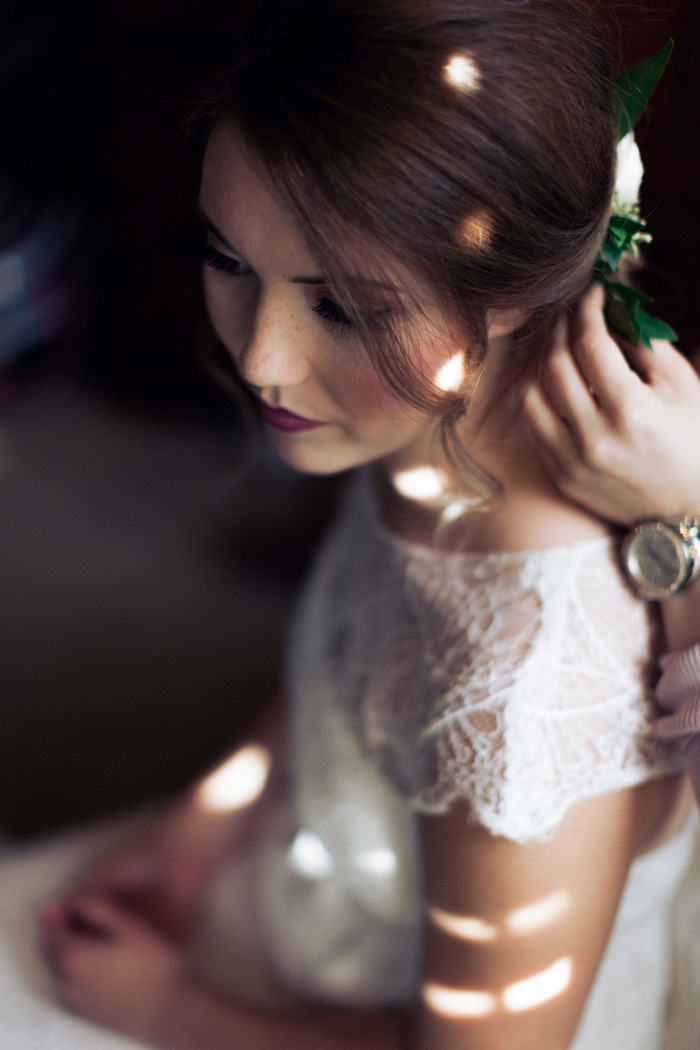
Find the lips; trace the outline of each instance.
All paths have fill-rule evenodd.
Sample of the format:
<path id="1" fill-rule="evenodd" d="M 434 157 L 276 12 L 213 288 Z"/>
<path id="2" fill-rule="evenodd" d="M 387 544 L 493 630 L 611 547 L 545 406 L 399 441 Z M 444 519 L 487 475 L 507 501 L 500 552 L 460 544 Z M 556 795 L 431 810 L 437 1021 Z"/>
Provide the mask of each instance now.
<path id="1" fill-rule="evenodd" d="M 267 424 L 279 430 L 290 433 L 299 433 L 328 425 L 326 423 L 312 420 L 300 416 L 285 409 L 270 406 L 260 399 L 256 398 L 262 418 Z"/>

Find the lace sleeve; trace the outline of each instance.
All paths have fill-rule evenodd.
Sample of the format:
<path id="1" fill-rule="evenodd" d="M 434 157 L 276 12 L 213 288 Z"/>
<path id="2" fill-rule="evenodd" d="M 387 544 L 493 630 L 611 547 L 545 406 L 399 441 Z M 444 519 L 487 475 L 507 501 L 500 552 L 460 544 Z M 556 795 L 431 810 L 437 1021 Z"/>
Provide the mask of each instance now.
<path id="1" fill-rule="evenodd" d="M 299 710 L 309 707 L 343 727 L 343 747 L 324 760 L 319 747 L 309 747 L 305 768 L 316 769 L 323 760 L 333 767 L 315 782 L 348 784 L 364 779 L 367 759 L 418 811 L 443 813 L 454 799 L 466 799 L 472 819 L 493 832 L 521 843 L 550 838 L 568 809 L 583 798 L 619 790 L 681 768 L 678 748 L 652 734 L 658 623 L 653 607 L 636 599 L 621 576 L 615 542 L 607 537 L 536 551 L 508 553 L 441 553 L 400 540 L 384 528 L 366 497 L 367 489 L 358 486 L 319 558 L 293 644 L 296 679 L 293 689 Z"/>
<path id="2" fill-rule="evenodd" d="M 445 687 L 440 698 L 433 692 L 431 715 L 418 734 L 411 797 L 417 810 L 443 812 L 454 798 L 466 798 L 474 819 L 492 832 L 519 842 L 549 839 L 568 809 L 583 798 L 619 790 L 669 771 L 671 751 L 651 738 L 651 669 L 654 663 L 656 629 L 649 608 L 631 594 L 621 578 L 611 546 L 604 541 L 519 555 L 502 555 L 476 580 L 472 572 L 459 615 L 466 628 L 461 646 L 447 646 L 436 658 L 433 680 L 440 679 Z M 444 596 L 452 608 L 458 596 L 452 582 Z"/>

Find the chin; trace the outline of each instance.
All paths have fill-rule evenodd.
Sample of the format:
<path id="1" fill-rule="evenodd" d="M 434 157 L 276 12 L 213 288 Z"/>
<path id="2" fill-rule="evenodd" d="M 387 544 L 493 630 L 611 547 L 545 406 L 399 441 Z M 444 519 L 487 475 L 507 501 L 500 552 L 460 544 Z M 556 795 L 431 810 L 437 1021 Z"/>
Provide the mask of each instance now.
<path id="1" fill-rule="evenodd" d="M 378 457 L 369 452 L 364 455 L 360 450 L 347 447 L 343 448 L 339 443 L 334 447 L 322 447 L 305 440 L 275 433 L 268 433 L 268 440 L 275 453 L 286 465 L 301 473 L 316 475 L 332 475 L 344 472 L 371 461 Z"/>

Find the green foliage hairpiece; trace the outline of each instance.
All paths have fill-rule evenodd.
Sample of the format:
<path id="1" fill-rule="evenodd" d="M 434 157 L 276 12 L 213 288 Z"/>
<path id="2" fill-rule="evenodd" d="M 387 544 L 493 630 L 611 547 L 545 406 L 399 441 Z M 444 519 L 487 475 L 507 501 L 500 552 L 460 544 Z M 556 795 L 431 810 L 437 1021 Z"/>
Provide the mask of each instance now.
<path id="1" fill-rule="evenodd" d="M 643 114 L 652 95 L 666 68 L 674 46 L 672 38 L 660 51 L 649 58 L 624 70 L 616 80 L 614 90 L 614 100 L 618 123 L 618 139 L 620 140 L 635 127 Z"/>
<path id="2" fill-rule="evenodd" d="M 642 344 L 650 348 L 652 339 L 678 340 L 677 334 L 669 325 L 647 313 L 644 307 L 652 303 L 652 299 L 639 291 L 611 278 L 615 275 L 625 257 L 638 257 L 640 243 L 649 242 L 652 238 L 645 232 L 646 222 L 640 217 L 639 203 L 622 203 L 614 197 L 613 210 L 605 239 L 594 268 L 593 279 L 601 283 L 605 290 L 605 316 L 610 329 L 633 344 Z M 624 70 L 616 80 L 614 88 L 614 101 L 618 124 L 618 143 L 631 133 L 642 115 L 666 67 L 673 48 L 673 39 L 660 51 L 647 59 Z"/>

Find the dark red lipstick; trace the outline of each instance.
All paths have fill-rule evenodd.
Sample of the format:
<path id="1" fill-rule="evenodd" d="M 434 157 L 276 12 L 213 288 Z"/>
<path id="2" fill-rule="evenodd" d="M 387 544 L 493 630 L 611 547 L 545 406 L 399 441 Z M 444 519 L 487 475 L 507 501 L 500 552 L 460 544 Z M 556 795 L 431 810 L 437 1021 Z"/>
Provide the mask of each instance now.
<path id="1" fill-rule="evenodd" d="M 256 398 L 260 412 L 264 421 L 271 426 L 288 433 L 296 433 L 318 428 L 327 425 L 326 423 L 307 419 L 285 409 L 270 406 L 260 399 Z"/>

